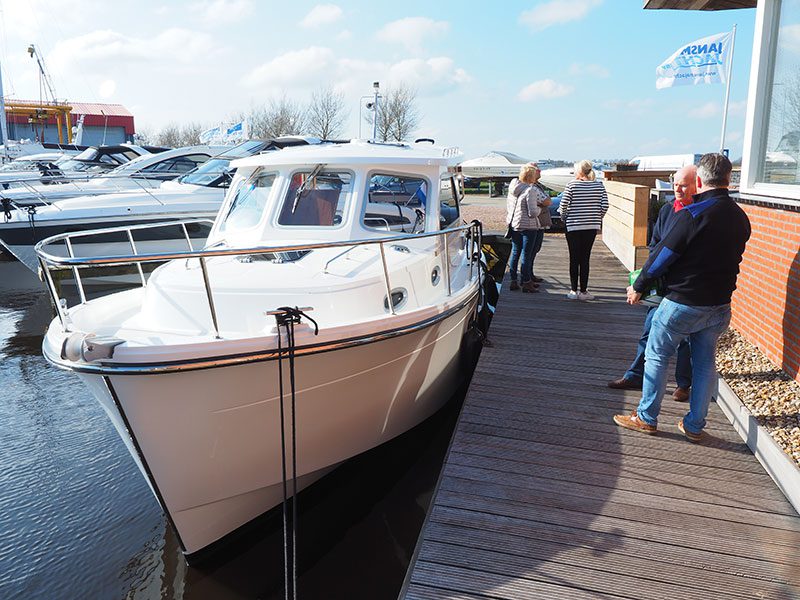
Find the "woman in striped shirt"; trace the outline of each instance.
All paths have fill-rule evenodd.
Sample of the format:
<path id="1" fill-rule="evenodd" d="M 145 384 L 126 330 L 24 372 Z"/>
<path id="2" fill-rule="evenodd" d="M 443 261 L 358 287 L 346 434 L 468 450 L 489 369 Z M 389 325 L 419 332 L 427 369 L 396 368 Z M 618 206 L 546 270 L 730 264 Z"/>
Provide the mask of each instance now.
<path id="1" fill-rule="evenodd" d="M 562 197 L 559 209 L 566 226 L 566 238 L 569 251 L 571 290 L 567 295 L 567 299 L 587 301 L 595 298 L 587 291 L 591 250 L 598 231 L 601 229 L 602 220 L 608 208 L 608 200 L 604 185 L 595 179 L 591 161 L 584 160 L 574 164 L 575 180 L 568 183 Z"/>

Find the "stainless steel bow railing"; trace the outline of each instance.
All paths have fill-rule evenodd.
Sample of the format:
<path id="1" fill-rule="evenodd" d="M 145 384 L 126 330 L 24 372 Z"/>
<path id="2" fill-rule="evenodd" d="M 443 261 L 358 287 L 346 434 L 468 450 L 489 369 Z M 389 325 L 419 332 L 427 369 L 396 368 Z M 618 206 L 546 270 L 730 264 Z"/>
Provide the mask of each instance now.
<path id="1" fill-rule="evenodd" d="M 92 267 L 104 267 L 118 265 L 136 265 L 142 286 L 146 288 L 147 282 L 142 268 L 142 264 L 195 258 L 199 260 L 208 304 L 215 335 L 219 339 L 219 325 L 207 265 L 208 260 L 215 257 L 261 255 L 335 248 L 350 248 L 358 246 L 377 245 L 379 250 L 390 313 L 396 314 L 392 301 L 392 291 L 385 251 L 385 244 L 395 245 L 404 240 L 408 241 L 429 238 L 442 239 L 444 275 L 447 282 L 447 297 L 452 295 L 450 252 L 446 236 L 461 232 L 463 247 L 467 250 L 469 265 L 469 283 L 479 277 L 480 251 L 482 244 L 482 224 L 478 221 L 430 233 L 402 234 L 378 238 L 279 246 L 242 248 L 233 248 L 213 246 L 194 251 L 186 225 L 193 224 L 209 224 L 214 222 L 207 219 L 193 219 L 154 224 L 136 225 L 60 234 L 43 240 L 35 246 L 44 280 L 53 299 L 59 319 L 65 331 L 69 330 L 68 308 L 66 300 L 61 297 L 52 275 L 53 270 L 68 269 L 73 273 L 82 304 L 87 302 L 80 269 Z M 189 249 L 185 251 L 149 253 L 138 253 L 134 233 L 163 227 L 180 227 Z M 79 257 L 74 255 L 73 240 L 114 233 L 126 233 L 132 254 L 111 256 Z M 69 256 L 60 256 L 49 253 L 47 248 L 63 242 Z"/>

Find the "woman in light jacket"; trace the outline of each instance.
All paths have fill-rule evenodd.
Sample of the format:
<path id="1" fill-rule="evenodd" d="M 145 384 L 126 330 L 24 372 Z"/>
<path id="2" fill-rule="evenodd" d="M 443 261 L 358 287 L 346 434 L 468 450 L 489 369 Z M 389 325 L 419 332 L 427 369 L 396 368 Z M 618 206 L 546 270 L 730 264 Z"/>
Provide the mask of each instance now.
<path id="1" fill-rule="evenodd" d="M 520 167 L 519 177 L 514 179 L 510 184 L 507 199 L 507 223 L 511 228 L 512 249 L 509 262 L 511 278 L 510 290 L 514 291 L 519 289 L 529 293 L 538 291 L 538 285 L 533 281 L 532 264 L 533 251 L 537 233 L 541 227 L 538 218 L 541 208 L 538 202 L 540 191 L 538 187 L 533 185 L 538 178 L 538 167 L 532 164 L 527 164 Z M 521 287 L 517 277 L 517 270 L 521 257 Z"/>
<path id="2" fill-rule="evenodd" d="M 594 296 L 588 292 L 589 265 L 591 252 L 597 233 L 601 228 L 603 218 L 608 209 L 608 200 L 604 185 L 595 179 L 591 161 L 584 160 L 574 164 L 575 180 L 568 183 L 562 197 L 559 209 L 566 226 L 566 238 L 569 250 L 571 290 L 567 295 L 567 299 L 584 301 L 593 300 Z"/>

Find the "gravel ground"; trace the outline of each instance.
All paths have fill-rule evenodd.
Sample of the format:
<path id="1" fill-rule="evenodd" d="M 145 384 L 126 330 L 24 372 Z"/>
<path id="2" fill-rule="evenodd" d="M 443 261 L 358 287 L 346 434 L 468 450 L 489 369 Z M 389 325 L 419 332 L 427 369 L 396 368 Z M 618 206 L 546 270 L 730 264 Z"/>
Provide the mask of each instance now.
<path id="1" fill-rule="evenodd" d="M 743 403 L 758 421 L 767 430 L 790 457 L 800 466 L 800 385 L 787 374 L 769 361 L 756 346 L 747 341 L 735 330 L 731 329 L 720 338 L 716 360 L 717 368 L 721 375 Z"/>
<path id="2" fill-rule="evenodd" d="M 800 385 L 766 358 L 757 347 L 743 339 L 739 333 L 732 329 L 720 338 L 717 356 L 717 369 L 732 389 L 751 412 L 761 425 L 765 427 L 784 450 L 800 467 Z M 468 201 L 462 207 L 462 216 L 468 222 L 476 218 L 484 224 L 484 232 L 504 233 L 505 229 L 505 208 L 499 202 L 493 206 L 488 205 L 484 198 L 476 197 L 472 203 Z"/>

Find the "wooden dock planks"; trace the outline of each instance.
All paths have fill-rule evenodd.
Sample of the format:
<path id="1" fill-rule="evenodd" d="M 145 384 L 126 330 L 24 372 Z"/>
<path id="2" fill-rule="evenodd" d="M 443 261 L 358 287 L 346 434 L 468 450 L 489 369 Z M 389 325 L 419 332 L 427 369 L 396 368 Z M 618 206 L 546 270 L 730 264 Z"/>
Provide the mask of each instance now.
<path id="1" fill-rule="evenodd" d="M 686 441 L 675 426 L 687 407 L 671 400 L 672 386 L 665 397 L 657 437 L 620 429 L 610 420 L 614 413 L 633 410 L 640 392 L 609 390 L 605 382 L 622 375 L 633 358 L 644 317 L 644 308 L 627 306 L 624 301 L 627 272 L 599 240 L 594 247 L 589 288 L 599 299 L 585 304 L 567 300 L 567 251 L 564 236 L 548 235 L 536 263 L 536 273 L 546 278 L 541 294 L 510 293 L 506 284 L 489 334 L 494 347 L 484 347 L 451 444 L 449 454 L 401 596 L 408 600 L 470 599 L 695 598 L 800 598 L 800 518 L 713 403 L 705 440 L 697 446 Z"/>

